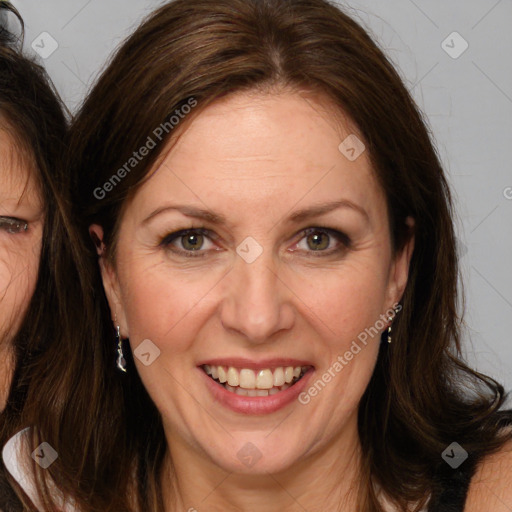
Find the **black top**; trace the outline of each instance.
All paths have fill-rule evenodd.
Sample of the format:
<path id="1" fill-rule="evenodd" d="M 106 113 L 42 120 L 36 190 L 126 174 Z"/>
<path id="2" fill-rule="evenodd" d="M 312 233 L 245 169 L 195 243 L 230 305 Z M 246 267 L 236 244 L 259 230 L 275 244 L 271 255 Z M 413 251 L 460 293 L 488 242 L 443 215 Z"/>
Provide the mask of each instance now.
<path id="1" fill-rule="evenodd" d="M 476 468 L 476 462 L 473 457 L 469 456 L 458 469 L 453 469 L 447 464 L 438 474 L 436 478 L 438 486 L 438 490 L 433 492 L 428 508 L 428 512 L 463 512 L 470 482 Z"/>
<path id="2" fill-rule="evenodd" d="M 469 454 L 468 458 L 457 468 L 453 469 L 447 464 L 443 464 L 440 469 L 436 478 L 437 484 L 437 491 L 433 492 L 428 508 L 428 512 L 463 512 L 471 479 L 475 472 L 479 460 Z M 512 425 L 512 410 L 499 411 L 500 419 L 500 426 L 505 428 Z"/>

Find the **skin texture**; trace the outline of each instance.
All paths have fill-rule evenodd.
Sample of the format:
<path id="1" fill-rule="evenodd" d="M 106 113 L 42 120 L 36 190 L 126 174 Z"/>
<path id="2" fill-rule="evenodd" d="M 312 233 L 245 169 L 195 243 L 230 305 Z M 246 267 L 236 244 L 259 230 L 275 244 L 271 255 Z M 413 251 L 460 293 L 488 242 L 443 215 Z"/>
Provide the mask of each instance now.
<path id="1" fill-rule="evenodd" d="M 376 336 L 305 406 L 296 401 L 271 414 L 250 416 L 234 412 L 213 401 L 197 366 L 206 359 L 227 357 L 262 358 L 291 357 L 308 361 L 315 367 L 311 382 L 319 378 L 365 329 L 370 327 L 403 296 L 414 239 L 397 255 L 392 253 L 385 197 L 373 173 L 366 152 L 351 163 L 337 147 L 350 133 L 357 133 L 348 120 L 334 121 L 334 108 L 325 98 L 285 91 L 273 95 L 238 94 L 211 105 L 194 119 L 152 177 L 139 189 L 123 213 L 114 265 L 100 258 L 104 283 L 113 318 L 116 314 L 122 337 L 129 337 L 132 350 L 149 338 L 162 353 L 149 367 L 135 359 L 142 381 L 161 413 L 175 475 L 167 470 L 163 482 L 168 510 L 267 510 L 270 502 L 275 510 L 335 510 L 341 501 L 352 506 L 360 448 L 357 432 L 357 408 L 377 361 L 380 336 Z M 180 236 L 165 247 L 160 242 L 168 235 L 179 230 L 202 227 L 213 234 L 203 239 L 204 257 L 188 258 L 172 251 L 187 250 Z M 188 217 L 172 209 L 143 222 L 157 209 L 170 204 L 184 204 L 217 212 L 228 218 L 225 226 Z M 362 210 L 347 206 L 294 224 L 288 218 L 295 212 L 324 202 L 347 200 Z M 346 234 L 351 241 L 347 247 L 334 236 L 321 238 L 324 253 L 339 246 L 339 252 L 321 256 L 304 228 L 332 228 Z M 237 246 L 249 235 L 264 249 L 261 255 L 250 265 L 236 253 Z M 262 458 L 250 468 L 242 464 L 236 454 L 249 442 L 256 446 Z M 171 501 L 170 485 L 177 489 L 178 503 Z M 90 229 L 102 240 L 101 226 L 93 225 Z"/>
<path id="2" fill-rule="evenodd" d="M 496 453 L 488 457 L 481 463 L 472 479 L 467 498 L 465 512 L 479 512 L 483 510 L 491 510 L 494 512 L 510 512 L 512 509 L 512 490 L 511 486 L 512 466 L 512 441 L 509 441 Z"/>
<path id="3" fill-rule="evenodd" d="M 19 156 L 8 133 L 0 129 L 0 410 L 4 408 L 14 365 L 12 340 L 20 325 L 36 284 L 41 246 L 43 219 L 42 205 L 38 189 L 33 176 Z M 13 233 L 11 225 L 5 221 L 5 217 L 18 219 L 28 224 L 28 229 Z"/>

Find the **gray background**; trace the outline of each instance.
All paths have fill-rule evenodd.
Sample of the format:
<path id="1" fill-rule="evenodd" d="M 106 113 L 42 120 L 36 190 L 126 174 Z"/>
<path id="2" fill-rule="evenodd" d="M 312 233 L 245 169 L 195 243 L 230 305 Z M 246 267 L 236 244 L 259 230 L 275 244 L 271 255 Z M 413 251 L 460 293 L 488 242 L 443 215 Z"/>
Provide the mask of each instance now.
<path id="1" fill-rule="evenodd" d="M 508 0 L 381 0 L 339 2 L 370 31 L 398 68 L 418 104 L 426 114 L 455 194 L 458 215 L 457 226 L 467 304 L 465 317 L 467 326 L 464 348 L 469 361 L 480 370 L 496 378 L 512 389 L 512 110 L 512 29 L 512 2 Z M 45 58 L 38 57 L 48 70 L 64 100 L 72 111 L 78 106 L 113 50 L 137 25 L 141 18 L 163 3 L 155 0 L 16 0 L 12 3 L 19 9 L 26 23 L 26 50 L 36 56 L 32 43 L 43 52 L 58 44 L 57 50 Z M 465 43 L 469 45 L 466 51 L 456 58 Z M 47 32 L 57 43 L 52 43 L 43 32 Z M 456 30 L 462 37 L 450 36 Z"/>

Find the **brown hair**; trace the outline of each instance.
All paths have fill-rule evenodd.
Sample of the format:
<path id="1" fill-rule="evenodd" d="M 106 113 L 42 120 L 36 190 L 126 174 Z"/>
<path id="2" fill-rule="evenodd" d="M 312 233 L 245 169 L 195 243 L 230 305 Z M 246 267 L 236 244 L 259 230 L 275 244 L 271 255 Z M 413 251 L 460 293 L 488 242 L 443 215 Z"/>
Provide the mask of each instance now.
<path id="1" fill-rule="evenodd" d="M 461 308 L 457 298 L 458 268 L 450 191 L 426 125 L 395 69 L 365 31 L 340 9 L 323 0 L 177 0 L 160 8 L 123 44 L 95 85 L 72 124 L 68 150 L 68 166 L 74 180 L 74 200 L 82 238 L 88 239 L 88 227 L 95 222 L 103 227 L 108 254 L 115 261 L 115 235 L 128 200 L 138 189 L 178 129 L 156 141 L 156 147 L 118 180 L 111 180 L 161 123 L 169 122 L 169 116 L 192 98 L 199 103 L 180 128 L 213 102 L 232 93 L 244 91 L 272 91 L 281 88 L 312 90 L 322 93 L 354 122 L 363 136 L 376 174 L 387 198 L 394 249 L 399 251 L 407 239 L 406 216 L 415 218 L 415 245 L 402 311 L 393 324 L 393 345 L 382 344 L 374 374 L 359 407 L 359 433 L 364 453 L 358 511 L 382 511 L 371 483 L 378 483 L 402 510 L 413 500 L 423 505 L 430 492 L 435 498 L 444 462 L 439 454 L 455 439 L 477 460 L 500 447 L 505 440 L 499 433 L 504 392 L 499 383 L 468 368 L 460 357 Z M 162 510 L 162 500 L 159 483 L 165 449 L 162 423 L 137 374 L 127 346 L 125 350 L 129 374 L 115 377 L 113 330 L 105 296 L 96 302 L 103 319 L 104 338 L 92 338 L 87 350 L 107 354 L 91 363 L 90 356 L 81 363 L 75 355 L 68 364 L 71 372 L 87 368 L 96 384 L 103 379 L 101 390 L 88 381 L 62 386 L 46 409 L 29 417 L 47 441 L 56 446 L 60 458 L 47 470 L 60 487 L 88 511 Z M 102 286 L 98 268 L 92 282 L 98 291 Z M 98 259 L 92 243 L 87 250 L 91 261 Z M 137 473 L 132 481 L 131 468 Z M 41 383 L 43 395 L 47 384 Z"/>
<path id="2" fill-rule="evenodd" d="M 23 421 L 23 414 L 43 414 L 47 401 L 60 400 L 60 388 L 68 383 L 71 370 L 66 361 L 81 358 L 80 347 L 88 342 L 91 330 L 93 310 L 84 293 L 90 280 L 86 273 L 86 266 L 82 264 L 81 243 L 71 221 L 68 174 L 61 165 L 67 134 L 67 121 L 64 107 L 44 69 L 20 53 L 23 42 L 23 22 L 18 12 L 8 2 L 0 2 L 0 13 L 13 13 L 21 24 L 20 37 L 15 37 L 0 25 L 0 126 L 6 130 L 13 142 L 13 153 L 30 171 L 39 188 L 44 209 L 44 224 L 38 274 L 35 290 L 21 325 L 13 340 L 15 367 L 10 391 L 5 409 L 0 415 L 0 449 L 8 438 L 16 433 Z M 6 512 L 19 509 L 21 505 L 13 496 L 2 464 L 0 462 L 0 508 Z M 62 353 L 63 361 L 53 360 L 54 351 Z M 45 390 L 41 397 L 37 395 L 40 387 Z"/>

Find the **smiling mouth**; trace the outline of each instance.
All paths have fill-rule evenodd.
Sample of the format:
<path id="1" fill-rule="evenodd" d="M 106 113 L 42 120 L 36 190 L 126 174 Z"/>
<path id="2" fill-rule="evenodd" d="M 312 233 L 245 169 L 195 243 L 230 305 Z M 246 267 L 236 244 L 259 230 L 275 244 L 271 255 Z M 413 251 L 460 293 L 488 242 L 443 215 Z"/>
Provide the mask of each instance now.
<path id="1" fill-rule="evenodd" d="M 292 386 L 302 378 L 313 366 L 297 366 L 277 367 L 272 370 L 267 368 L 259 370 L 245 369 L 238 369 L 233 367 L 206 365 L 202 365 L 201 368 L 209 377 L 229 391 L 242 396 L 257 397 L 262 397 L 271 396 L 287 389 Z"/>

